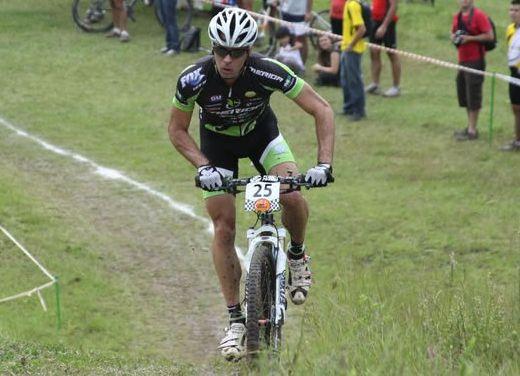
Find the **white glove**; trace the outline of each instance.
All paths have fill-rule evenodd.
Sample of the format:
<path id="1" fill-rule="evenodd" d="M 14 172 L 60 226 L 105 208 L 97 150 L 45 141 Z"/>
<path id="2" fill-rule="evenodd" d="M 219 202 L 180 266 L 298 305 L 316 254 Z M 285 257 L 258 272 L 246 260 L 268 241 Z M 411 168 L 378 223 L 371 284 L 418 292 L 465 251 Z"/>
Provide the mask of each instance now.
<path id="1" fill-rule="evenodd" d="M 204 165 L 198 168 L 198 175 L 200 183 L 200 187 L 205 190 L 210 191 L 217 190 L 223 186 L 222 177 L 223 177 L 219 171 L 214 166 L 208 165 Z"/>
<path id="2" fill-rule="evenodd" d="M 308 170 L 305 177 L 305 181 L 315 187 L 321 187 L 326 186 L 329 181 L 331 181 L 332 175 L 332 169 L 330 164 L 320 163 L 312 168 Z"/>

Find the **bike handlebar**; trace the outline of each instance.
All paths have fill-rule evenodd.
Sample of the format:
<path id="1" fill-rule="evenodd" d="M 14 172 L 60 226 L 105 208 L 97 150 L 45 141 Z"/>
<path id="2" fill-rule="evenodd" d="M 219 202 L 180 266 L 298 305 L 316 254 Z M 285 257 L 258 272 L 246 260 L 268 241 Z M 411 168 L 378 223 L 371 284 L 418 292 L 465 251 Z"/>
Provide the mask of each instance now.
<path id="1" fill-rule="evenodd" d="M 271 176 L 273 182 L 278 182 L 281 184 L 288 185 L 289 187 L 287 191 L 297 190 L 301 187 L 308 189 L 313 188 L 317 188 L 310 183 L 305 181 L 305 175 L 297 175 L 295 176 Z M 242 191 L 237 190 L 238 187 L 245 186 L 251 182 L 254 177 L 249 177 L 247 178 L 223 178 L 223 183 L 222 187 L 210 191 L 224 191 L 228 193 L 238 193 Z M 196 175 L 195 179 L 195 183 L 196 187 L 201 188 L 200 177 Z M 330 182 L 334 182 L 334 178 L 332 178 Z"/>

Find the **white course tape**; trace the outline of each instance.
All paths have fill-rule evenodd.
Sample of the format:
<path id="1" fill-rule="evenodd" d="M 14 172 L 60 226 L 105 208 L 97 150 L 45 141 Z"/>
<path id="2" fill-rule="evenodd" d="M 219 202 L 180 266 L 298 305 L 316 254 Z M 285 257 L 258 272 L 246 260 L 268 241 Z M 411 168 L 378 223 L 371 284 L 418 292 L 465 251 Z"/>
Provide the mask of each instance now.
<path id="1" fill-rule="evenodd" d="M 368 47 L 404 56 L 411 59 L 451 69 L 460 70 L 467 72 L 490 77 L 495 77 L 506 82 L 519 86 L 520 86 L 520 79 L 514 78 L 508 75 L 494 72 L 490 72 L 478 70 L 466 67 L 453 63 L 447 62 L 442 60 L 420 55 L 405 51 L 394 49 L 379 45 L 367 42 Z M 293 23 L 269 16 L 251 11 L 245 10 L 255 18 L 260 19 L 265 22 L 268 21 L 289 27 L 293 26 Z M 300 28 L 307 30 L 308 33 L 328 36 L 339 41 L 342 40 L 342 36 L 334 33 L 312 28 L 308 26 L 299 25 Z M 215 5 L 222 8 L 232 7 L 225 5 Z M 212 0 L 204 0 L 205 3 L 212 4 Z"/>

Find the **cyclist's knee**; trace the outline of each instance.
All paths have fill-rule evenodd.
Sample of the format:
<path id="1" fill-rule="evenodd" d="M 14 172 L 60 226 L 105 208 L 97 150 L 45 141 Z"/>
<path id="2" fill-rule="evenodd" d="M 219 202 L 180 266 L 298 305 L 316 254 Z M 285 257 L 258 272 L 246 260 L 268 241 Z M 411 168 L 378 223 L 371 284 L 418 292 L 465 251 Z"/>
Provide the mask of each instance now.
<path id="1" fill-rule="evenodd" d="M 232 244 L 234 243 L 236 231 L 235 226 L 235 222 L 234 218 L 220 218 L 213 221 L 214 225 L 215 239 L 221 243 Z"/>
<path id="2" fill-rule="evenodd" d="M 286 207 L 287 208 L 293 207 L 300 206 L 304 204 L 305 200 L 302 194 L 298 191 L 293 191 L 291 192 L 285 193 L 280 195 L 280 199 L 282 206 Z"/>

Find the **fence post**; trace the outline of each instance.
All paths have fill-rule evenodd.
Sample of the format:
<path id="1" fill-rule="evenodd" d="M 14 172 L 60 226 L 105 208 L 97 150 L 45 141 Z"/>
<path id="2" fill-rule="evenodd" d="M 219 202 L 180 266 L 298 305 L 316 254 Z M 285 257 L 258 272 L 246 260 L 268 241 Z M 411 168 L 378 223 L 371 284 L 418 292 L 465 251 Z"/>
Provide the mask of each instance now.
<path id="1" fill-rule="evenodd" d="M 60 294 L 59 277 L 55 276 L 55 283 L 56 303 L 57 323 L 57 330 L 59 331 L 61 328 L 61 311 Z"/>
<path id="2" fill-rule="evenodd" d="M 493 73 L 491 80 L 491 91 L 490 106 L 490 110 L 489 131 L 489 137 L 488 142 L 490 147 L 491 146 L 493 137 L 493 128 L 494 108 L 494 104 L 495 88 L 496 80 L 495 82 L 496 73 Z"/>

